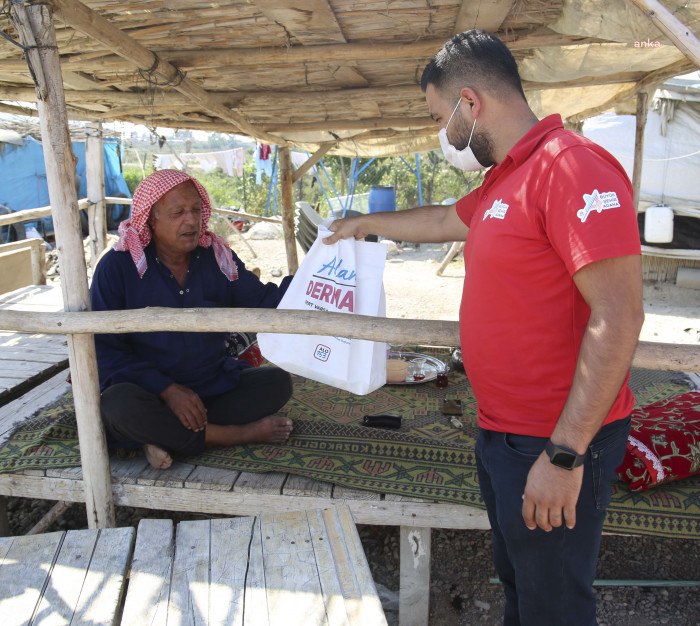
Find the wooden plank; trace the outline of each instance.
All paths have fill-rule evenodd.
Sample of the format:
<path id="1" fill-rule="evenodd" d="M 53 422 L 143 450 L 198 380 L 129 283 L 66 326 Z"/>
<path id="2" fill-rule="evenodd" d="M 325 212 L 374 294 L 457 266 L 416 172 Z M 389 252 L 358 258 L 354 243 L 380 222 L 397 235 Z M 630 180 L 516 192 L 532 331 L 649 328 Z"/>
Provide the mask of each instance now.
<path id="1" fill-rule="evenodd" d="M 267 602 L 271 626 L 305 626 L 309 624 L 327 625 L 326 614 L 322 591 L 318 577 L 308 521 L 304 513 L 265 514 L 261 518 L 261 532 L 264 560 L 265 582 L 267 594 Z"/>
<path id="2" fill-rule="evenodd" d="M 334 558 L 329 534 L 327 528 L 328 524 L 321 510 L 317 510 L 307 512 L 307 517 L 322 591 L 329 623 L 335 626 L 342 626 L 351 623 L 346 605 L 346 601 L 349 596 L 345 596 L 341 581 L 344 572 L 338 570 L 338 565 Z"/>
<path id="3" fill-rule="evenodd" d="M 430 547 L 431 529 L 400 526 L 400 583 L 399 606 L 399 626 L 424 626 L 428 623 L 429 609 L 430 567 Z"/>
<path id="4" fill-rule="evenodd" d="M 58 551 L 66 532 L 56 532 L 42 535 L 9 538 L 2 541 L 10 541 L 10 547 L 0 566 L 0 613 L 3 617 L 4 626 L 12 626 L 29 623 L 42 594 Z"/>
<path id="5" fill-rule="evenodd" d="M 255 518 L 246 517 L 244 518 L 215 519 L 210 521 L 211 543 L 210 584 L 209 594 L 216 600 L 210 604 L 209 626 L 243 626 L 244 608 L 250 608 L 251 599 L 245 597 L 246 585 L 246 577 L 248 570 L 249 548 L 253 534 Z"/>
<path id="6" fill-rule="evenodd" d="M 233 515 L 256 515 L 262 512 L 301 510 L 346 505 L 350 508 L 356 523 L 380 525 L 466 529 L 489 529 L 488 519 L 485 511 L 461 504 L 439 503 L 391 502 L 379 500 L 339 500 L 315 497 L 296 497 L 248 492 L 203 491 L 186 489 L 124 484 L 112 484 L 116 505 L 151 509 Z M 23 474 L 0 474 L 0 495 L 78 502 L 85 502 L 81 481 L 27 475 Z"/>
<path id="7" fill-rule="evenodd" d="M 66 534 L 51 572 L 47 586 L 37 607 L 37 614 L 48 623 L 71 623 L 74 612 L 78 605 L 83 585 L 95 546 L 97 542 L 99 531 L 95 530 L 75 530 Z"/>
<path id="8" fill-rule="evenodd" d="M 333 488 L 333 499 L 341 502 L 347 500 L 370 500 L 379 501 L 382 497 L 380 493 L 367 490 L 357 489 L 334 485 Z"/>
<path id="9" fill-rule="evenodd" d="M 121 623 L 127 625 L 147 624 L 151 626 L 165 626 L 167 622 L 167 612 L 170 590 L 172 562 L 174 547 L 173 543 L 174 531 L 172 519 L 144 519 L 139 522 L 131 568 L 130 580 L 124 607 Z"/>
<path id="10" fill-rule="evenodd" d="M 62 293 L 59 285 L 35 285 L 22 288 L 8 293 L 0 294 L 0 309 L 25 310 L 23 307 L 34 309 L 39 308 L 46 311 L 59 311 L 63 310 L 64 306 Z"/>
<path id="11" fill-rule="evenodd" d="M 187 478 L 184 484 L 185 488 L 192 489 L 226 491 L 230 491 L 239 476 L 240 472 L 236 470 L 230 470 L 200 466 L 196 466 Z"/>
<path id="12" fill-rule="evenodd" d="M 287 474 L 276 472 L 259 473 L 245 472 L 241 472 L 238 479 L 234 485 L 233 491 L 238 493 L 257 494 L 280 495 L 286 478 Z"/>
<path id="13" fill-rule="evenodd" d="M 101 529 L 90 563 L 71 624 L 78 626 L 89 626 L 95 624 L 108 624 L 110 616 L 113 622 L 119 608 L 125 584 L 126 573 L 131 559 L 136 531 L 131 527 Z"/>
<path id="14" fill-rule="evenodd" d="M 203 524 L 199 522 L 184 521 L 179 523 L 176 530 L 175 553 L 173 564 L 170 597 L 168 608 L 168 624 L 195 625 L 206 626 L 209 614 L 209 568 L 210 540 L 209 523 Z"/>
<path id="15" fill-rule="evenodd" d="M 139 456 L 129 459 L 118 459 L 113 456 L 110 459 L 111 474 L 113 482 L 124 484 L 137 484 L 139 477 L 150 465 L 148 461 L 144 456 Z"/>
<path id="16" fill-rule="evenodd" d="M 330 498 L 333 487 L 331 483 L 324 482 L 313 479 L 292 474 L 289 474 L 282 491 L 283 495 L 292 496 L 309 496 L 326 497 Z"/>
<path id="17" fill-rule="evenodd" d="M 343 563 L 349 571 L 343 576 L 340 569 L 338 574 L 349 609 L 352 623 L 370 626 L 385 626 L 387 622 L 371 573 L 365 553 L 350 510 L 346 507 L 339 507 L 335 509 L 324 510 L 323 515 L 329 534 L 330 543 L 336 563 Z M 333 537 L 338 537 L 337 542 Z M 350 597 L 352 602 L 347 602 Z M 430 590 L 426 587 L 426 593 Z"/>
<path id="18" fill-rule="evenodd" d="M 174 461 L 170 467 L 164 470 L 155 468 L 148 465 L 137 479 L 137 483 L 141 485 L 169 487 L 183 487 L 186 479 L 191 473 L 195 466 L 190 464 Z"/>
<path id="19" fill-rule="evenodd" d="M 253 533 L 249 549 L 249 563 L 246 581 L 245 598 L 246 606 L 244 626 L 269 626 L 270 620 L 266 595 L 266 580 L 264 564 L 262 531 L 260 517 L 255 517 L 253 524 Z"/>

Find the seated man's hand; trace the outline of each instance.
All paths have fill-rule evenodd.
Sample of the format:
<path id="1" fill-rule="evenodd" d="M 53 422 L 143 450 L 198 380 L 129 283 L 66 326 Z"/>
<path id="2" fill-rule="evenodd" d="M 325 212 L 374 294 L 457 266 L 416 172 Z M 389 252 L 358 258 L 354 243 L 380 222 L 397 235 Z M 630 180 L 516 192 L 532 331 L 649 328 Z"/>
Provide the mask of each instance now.
<path id="1" fill-rule="evenodd" d="M 196 432 L 204 430 L 207 422 L 207 410 L 200 398 L 195 392 L 188 388 L 174 382 L 161 392 L 160 397 L 179 419 L 183 426 Z"/>
<path id="2" fill-rule="evenodd" d="M 360 241 L 370 233 L 364 231 L 361 226 L 362 215 L 357 217 L 353 217 L 334 220 L 330 225 L 329 228 L 334 234 L 322 240 L 327 244 L 332 244 L 341 239 L 354 238 Z"/>

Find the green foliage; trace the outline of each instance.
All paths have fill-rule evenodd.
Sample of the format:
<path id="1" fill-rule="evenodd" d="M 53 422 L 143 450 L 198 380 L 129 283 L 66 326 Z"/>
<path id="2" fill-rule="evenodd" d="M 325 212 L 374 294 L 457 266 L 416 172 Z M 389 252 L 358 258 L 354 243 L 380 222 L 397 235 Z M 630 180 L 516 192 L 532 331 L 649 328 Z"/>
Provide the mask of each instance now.
<path id="1" fill-rule="evenodd" d="M 270 178 L 264 173 L 261 186 L 256 184 L 256 171 L 251 155 L 247 154 L 243 177 L 230 177 L 219 168 L 207 173 L 197 172 L 193 173 L 209 192 L 215 205 L 222 207 L 237 207 L 253 214 L 264 215 L 270 198 L 268 214 L 272 215 L 274 204 L 274 190 L 269 189 Z M 403 157 L 376 158 L 360 175 L 355 186 L 355 194 L 368 193 L 372 185 L 385 185 L 395 187 L 397 210 L 420 206 L 414 154 Z M 448 165 L 439 151 L 419 154 L 423 205 L 438 204 L 449 198 L 460 198 L 480 184 L 483 179 L 483 173 L 465 173 Z M 323 191 L 331 198 L 336 196 L 323 168 L 317 167 L 322 186 L 312 174 L 305 175 L 294 185 L 293 194 L 294 201 L 304 200 L 316 208 L 324 217 L 331 213 Z M 323 164 L 339 195 L 346 195 L 352 160 L 348 157 L 324 157 Z M 140 165 L 124 164 L 124 177 L 132 193 L 142 178 Z M 366 158 L 356 160 L 355 171 L 360 171 L 370 160 Z M 225 138 L 214 133 L 209 140 L 213 146 Z M 281 201 L 281 191 L 278 185 L 277 194 L 278 215 Z M 146 176 L 152 172 L 152 167 L 146 167 Z"/>

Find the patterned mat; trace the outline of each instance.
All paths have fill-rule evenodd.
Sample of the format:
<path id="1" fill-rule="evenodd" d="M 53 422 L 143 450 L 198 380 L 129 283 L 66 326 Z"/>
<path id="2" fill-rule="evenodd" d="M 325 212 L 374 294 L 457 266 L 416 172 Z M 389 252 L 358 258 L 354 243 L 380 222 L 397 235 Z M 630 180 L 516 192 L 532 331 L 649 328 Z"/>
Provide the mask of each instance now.
<path id="1" fill-rule="evenodd" d="M 295 422 L 293 435 L 285 445 L 258 444 L 208 450 L 203 454 L 178 460 L 207 466 L 256 472 L 275 471 L 287 472 L 348 487 L 446 502 L 460 503 L 482 508 L 474 462 L 474 445 L 477 434 L 476 403 L 464 373 L 451 371 L 448 389 L 438 389 L 434 382 L 412 385 L 387 385 L 366 396 L 359 396 L 296 376 L 294 394 L 284 410 Z M 696 476 L 644 492 L 631 492 L 623 482 L 616 484 L 605 530 L 617 532 L 692 538 L 700 537 L 700 477 Z M 79 466 L 79 453 L 72 397 L 69 393 L 23 424 L 0 449 L 0 472 Z M 631 382 L 638 405 L 648 404 L 688 390 L 688 380 L 674 373 L 634 370 Z M 364 414 L 394 413 L 403 416 L 401 429 L 396 431 L 364 427 L 361 423 Z M 461 399 L 465 415 L 460 417 L 464 428 L 456 428 L 440 410 L 444 397 Z M 446 360 L 448 353 L 431 350 L 430 354 Z"/>

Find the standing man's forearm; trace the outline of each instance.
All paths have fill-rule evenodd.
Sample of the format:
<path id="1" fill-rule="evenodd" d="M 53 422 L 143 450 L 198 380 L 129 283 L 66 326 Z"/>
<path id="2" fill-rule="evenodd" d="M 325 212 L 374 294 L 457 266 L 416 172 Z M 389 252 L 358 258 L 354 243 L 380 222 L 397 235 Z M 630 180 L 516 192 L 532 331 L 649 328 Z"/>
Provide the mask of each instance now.
<path id="1" fill-rule="evenodd" d="M 455 205 L 432 205 L 397 211 L 375 213 L 337 220 L 332 223 L 330 227 L 334 234 L 326 239 L 325 243 L 333 243 L 339 239 L 350 238 L 360 239 L 370 234 L 400 241 L 419 243 L 441 243 L 449 241 L 464 241 L 469 228 L 458 217 Z"/>

